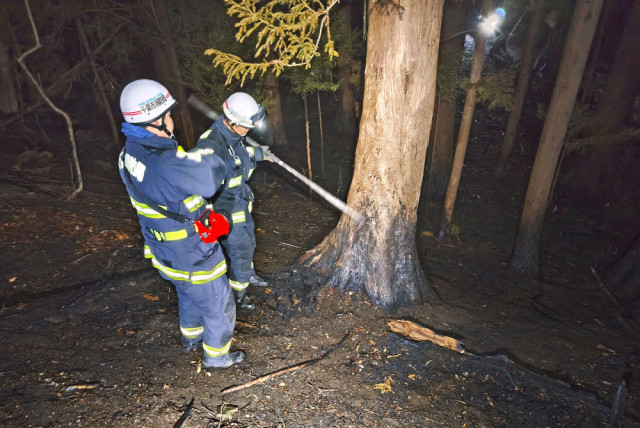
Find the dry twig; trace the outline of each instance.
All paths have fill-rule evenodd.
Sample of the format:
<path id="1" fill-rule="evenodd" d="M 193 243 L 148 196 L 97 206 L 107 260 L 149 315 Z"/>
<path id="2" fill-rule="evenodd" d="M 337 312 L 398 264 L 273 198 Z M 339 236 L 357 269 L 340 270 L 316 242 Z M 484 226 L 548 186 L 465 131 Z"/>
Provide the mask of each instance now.
<path id="1" fill-rule="evenodd" d="M 306 361 L 284 369 L 278 370 L 250 381 L 243 384 L 225 388 L 220 392 L 223 395 L 241 390 L 267 381 L 283 374 L 297 371 L 301 369 L 317 363 L 326 358 L 340 347 L 346 340 L 350 333 L 348 332 L 339 342 L 321 356 L 317 358 Z"/>

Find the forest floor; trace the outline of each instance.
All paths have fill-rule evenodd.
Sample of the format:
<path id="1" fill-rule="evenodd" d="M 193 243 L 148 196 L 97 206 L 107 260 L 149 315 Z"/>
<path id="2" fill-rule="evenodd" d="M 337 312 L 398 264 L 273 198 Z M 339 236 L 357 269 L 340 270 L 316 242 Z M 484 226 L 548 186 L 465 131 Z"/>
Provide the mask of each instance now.
<path id="1" fill-rule="evenodd" d="M 498 183 L 491 176 L 492 153 L 471 142 L 454 217 L 458 233 L 442 240 L 430 236 L 437 231 L 421 225 L 417 239 L 422 268 L 440 300 L 388 314 L 368 303 L 364 295 L 339 293 L 299 266 L 298 259 L 322 240 L 338 221 L 338 214 L 274 166 L 260 167 L 254 179 L 257 238 L 256 267 L 270 282 L 269 288 L 249 289 L 257 308 L 253 311 L 239 310 L 232 349 L 244 349 L 247 361 L 227 370 L 199 371 L 199 353 L 182 353 L 175 292 L 143 258 L 138 222 L 117 175 L 115 163 L 82 153 L 86 190 L 72 201 L 61 195 L 68 170 L 52 171 L 45 179 L 5 171 L 0 186 L 1 203 L 0 332 L 0 425 L 16 427 L 65 426 L 172 427 L 183 417 L 183 427 L 515 427 L 607 427 L 618 386 L 625 377 L 629 384 L 622 427 L 640 426 L 640 341 L 616 315 L 616 307 L 589 271 L 609 230 L 567 208 L 559 207 L 547 219 L 542 251 L 542 278 L 530 282 L 504 275 L 516 232 L 528 168 L 514 169 L 520 178 Z M 464 354 L 426 342 L 413 342 L 389 331 L 389 320 L 407 319 L 463 342 Z M 221 390 L 318 357 L 314 364 L 225 395 Z"/>

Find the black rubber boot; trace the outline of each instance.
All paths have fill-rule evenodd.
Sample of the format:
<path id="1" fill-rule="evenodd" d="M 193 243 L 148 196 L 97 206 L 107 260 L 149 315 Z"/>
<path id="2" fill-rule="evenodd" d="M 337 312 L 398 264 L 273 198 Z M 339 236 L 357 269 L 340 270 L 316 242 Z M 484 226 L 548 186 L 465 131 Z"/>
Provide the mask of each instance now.
<path id="1" fill-rule="evenodd" d="M 233 365 L 244 361 L 245 357 L 245 353 L 242 351 L 237 351 L 233 352 L 230 352 L 218 357 L 209 357 L 206 352 L 202 360 L 201 367 L 204 369 L 227 368 Z"/>
<path id="2" fill-rule="evenodd" d="M 184 337 L 182 339 L 183 351 L 187 353 L 191 352 L 195 350 L 201 349 L 203 341 L 202 336 L 198 339 L 194 340 L 190 340 Z"/>
<path id="3" fill-rule="evenodd" d="M 249 310 L 254 310 L 255 308 L 255 304 L 250 300 L 248 296 L 244 295 L 243 296 L 243 297 L 236 299 L 236 303 L 238 308 Z"/>
<path id="4" fill-rule="evenodd" d="M 249 282 L 249 284 L 255 286 L 262 287 L 266 287 L 268 286 L 268 282 L 264 279 L 260 277 L 256 274 L 255 273 L 250 277 Z"/>
<path id="5" fill-rule="evenodd" d="M 233 292 L 236 304 L 236 307 L 242 309 L 251 310 L 255 309 L 255 305 L 249 298 L 246 294 L 246 289 L 240 291 L 234 289 Z"/>

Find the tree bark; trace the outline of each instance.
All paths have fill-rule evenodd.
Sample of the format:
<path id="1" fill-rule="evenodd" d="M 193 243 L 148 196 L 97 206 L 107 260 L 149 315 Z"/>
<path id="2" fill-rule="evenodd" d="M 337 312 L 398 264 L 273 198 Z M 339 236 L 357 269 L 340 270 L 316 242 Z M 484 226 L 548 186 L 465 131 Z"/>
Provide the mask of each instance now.
<path id="1" fill-rule="evenodd" d="M 367 221 L 360 226 L 343 215 L 337 226 L 319 245 L 304 256 L 302 262 L 328 276 L 328 284 L 341 290 L 366 291 L 372 303 L 390 310 L 400 305 L 420 303 L 425 299 L 435 299 L 436 295 L 429 286 L 419 264 L 415 242 L 417 212 L 420 190 L 416 183 L 421 183 L 428 142 L 427 138 L 415 138 L 429 135 L 434 104 L 437 55 L 443 0 L 405 0 L 401 5 L 381 0 L 374 0 L 370 2 L 367 59 L 363 111 L 356 154 L 356 164 L 347 203 L 366 217 Z"/>
<path id="2" fill-rule="evenodd" d="M 265 87 L 270 106 L 268 116 L 269 123 L 272 129 L 270 131 L 268 137 L 268 145 L 281 146 L 285 147 L 289 145 L 282 110 L 282 100 L 278 83 L 276 76 L 272 72 L 268 72 L 265 76 Z"/>
<path id="3" fill-rule="evenodd" d="M 537 42 L 539 31 L 545 16 L 545 0 L 536 0 L 532 7 L 532 14 L 526 39 L 524 45 L 520 71 L 517 82 L 515 92 L 514 108 L 510 113 L 502 144 L 500 160 L 495 174 L 498 178 L 504 176 L 507 162 L 511 154 L 516 137 L 518 126 L 520 120 L 535 59 L 535 49 Z"/>
<path id="4" fill-rule="evenodd" d="M 162 84 L 171 87 L 170 90 L 178 102 L 178 106 L 174 109 L 180 126 L 176 127 L 179 131 L 181 145 L 188 150 L 195 147 L 195 138 L 193 125 L 187 101 L 186 91 L 183 82 L 180 70 L 178 57 L 173 35 L 170 24 L 165 0 L 152 0 L 155 23 L 160 34 L 160 40 L 164 55 L 161 67 L 165 67 L 171 77 L 170 81 Z"/>
<path id="5" fill-rule="evenodd" d="M 603 0 L 578 0 L 575 6 L 564 53 L 553 94 L 547 114 L 526 195 L 515 247 L 510 261 L 509 272 L 527 276 L 537 275 L 539 271 L 539 250 L 543 223 L 555 171 L 566 132 L 597 23 Z"/>
<path id="6" fill-rule="evenodd" d="M 441 218 L 439 236 L 441 238 L 448 233 L 452 223 L 453 213 L 461 176 L 465 156 L 476 102 L 477 92 L 477 83 L 480 79 L 485 52 L 486 42 L 486 36 L 479 30 L 475 42 L 475 48 L 471 66 L 469 82 L 470 86 L 467 92 L 455 150 L 451 173 L 448 184 Z M 486 16 L 491 6 L 493 0 L 483 0 L 482 7 L 482 16 Z"/>
<path id="7" fill-rule="evenodd" d="M 598 133 L 605 133 L 623 126 L 640 87 L 640 80 L 637 73 L 640 68 L 640 1 L 633 0 L 627 14 L 627 19 L 607 80 L 602 99 L 595 122 Z"/>
<path id="8" fill-rule="evenodd" d="M 454 129 L 455 107 L 455 95 L 447 96 L 438 95 L 437 100 L 437 106 L 435 110 L 435 122 L 430 150 L 430 160 L 428 170 L 427 186 L 423 185 L 423 194 L 421 198 L 425 214 L 430 199 L 440 203 L 445 195 L 450 174 L 454 151 Z M 453 38 L 451 37 L 462 32 L 465 28 L 468 9 L 468 2 L 458 1 L 445 2 L 442 24 L 441 40 L 447 40 L 440 44 L 439 58 L 451 55 L 460 58 L 457 67 L 461 64 L 465 33 Z"/>

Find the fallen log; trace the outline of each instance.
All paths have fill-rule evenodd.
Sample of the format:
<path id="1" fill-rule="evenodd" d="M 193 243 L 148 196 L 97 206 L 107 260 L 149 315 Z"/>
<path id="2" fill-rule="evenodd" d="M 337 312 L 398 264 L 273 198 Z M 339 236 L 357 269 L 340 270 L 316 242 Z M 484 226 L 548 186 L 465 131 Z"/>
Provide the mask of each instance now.
<path id="1" fill-rule="evenodd" d="M 346 340 L 349 335 L 349 331 L 339 342 L 321 356 L 317 358 L 306 361 L 262 376 L 243 384 L 225 388 L 220 392 L 223 395 L 241 390 L 267 381 L 283 374 L 297 371 L 305 367 L 315 364 L 324 359 L 337 350 Z"/>
<path id="2" fill-rule="evenodd" d="M 393 320 L 388 323 L 390 328 L 393 332 L 398 333 L 413 340 L 422 341 L 429 341 L 439 346 L 461 353 L 466 353 L 462 346 L 462 342 L 447 336 L 440 335 L 429 329 L 407 320 Z"/>

